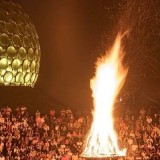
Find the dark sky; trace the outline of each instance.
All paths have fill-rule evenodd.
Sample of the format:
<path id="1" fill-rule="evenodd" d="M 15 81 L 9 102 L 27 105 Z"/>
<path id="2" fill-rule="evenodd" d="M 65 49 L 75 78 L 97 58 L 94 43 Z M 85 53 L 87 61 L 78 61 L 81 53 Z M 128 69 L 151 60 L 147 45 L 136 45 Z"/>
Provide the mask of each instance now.
<path id="1" fill-rule="evenodd" d="M 157 83 L 159 79 L 155 78 L 159 73 L 158 71 L 159 63 L 155 64 L 154 60 L 159 58 L 156 53 L 157 53 L 160 40 L 158 33 L 160 29 L 159 15 L 157 15 L 158 7 L 156 9 L 159 0 L 155 0 L 153 4 L 148 0 L 146 1 L 136 2 L 129 0 L 127 4 L 126 1 L 108 0 L 40 0 L 13 0 L 13 2 L 18 2 L 30 17 L 37 30 L 40 39 L 41 53 L 42 51 L 41 58 L 40 75 L 34 89 L 29 88 L 16 89 L 18 92 L 20 103 L 29 103 L 29 105 L 38 107 L 44 110 L 52 105 L 59 106 L 68 106 L 72 108 L 79 108 L 88 109 L 92 106 L 91 91 L 89 86 L 90 80 L 94 74 L 94 64 L 97 58 L 103 53 L 106 48 L 111 45 L 115 36 L 119 30 L 129 29 L 130 33 L 129 38 L 124 42 L 127 54 L 126 59 L 126 64 L 130 66 L 128 81 L 123 92 L 125 96 L 123 97 L 131 97 L 141 88 L 146 89 L 146 86 L 150 86 L 155 82 Z M 156 69 L 156 76 L 146 72 L 148 69 L 150 72 L 150 63 L 153 64 L 153 68 Z M 149 57 L 153 60 L 149 60 L 145 57 Z M 29 102 L 25 99 L 31 99 Z"/>
<path id="2" fill-rule="evenodd" d="M 80 108 L 80 107 L 84 108 L 92 105 L 91 93 L 89 85 L 91 79 L 94 73 L 94 64 L 96 60 L 97 56 L 99 56 L 104 35 L 110 30 L 111 26 L 111 22 L 113 17 L 107 16 L 107 11 L 104 6 L 110 7 L 110 16 L 115 8 L 115 4 L 111 3 L 107 3 L 100 0 L 89 0 L 87 1 L 83 0 L 79 1 L 71 0 L 68 1 L 64 0 L 59 1 L 53 0 L 47 0 L 39 2 L 39 0 L 16 0 L 21 5 L 31 18 L 33 23 L 35 26 L 39 35 L 42 54 L 41 59 L 41 65 L 39 78 L 35 88 L 39 90 L 44 94 L 49 96 L 57 103 L 68 106 Z"/>

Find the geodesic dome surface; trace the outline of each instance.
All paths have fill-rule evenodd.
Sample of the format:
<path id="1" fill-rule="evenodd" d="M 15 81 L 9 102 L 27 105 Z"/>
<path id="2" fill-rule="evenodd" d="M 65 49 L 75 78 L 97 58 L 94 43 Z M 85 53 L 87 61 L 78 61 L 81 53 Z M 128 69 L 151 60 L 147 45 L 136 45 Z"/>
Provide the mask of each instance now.
<path id="1" fill-rule="evenodd" d="M 40 55 L 41 55 L 39 42 L 39 38 L 37 34 L 36 30 L 34 26 L 31 22 L 28 16 L 18 4 L 15 4 L 11 2 L 5 1 L 0 0 L 0 85 L 7 86 L 29 86 L 34 87 L 34 85 L 38 77 L 40 64 Z"/>

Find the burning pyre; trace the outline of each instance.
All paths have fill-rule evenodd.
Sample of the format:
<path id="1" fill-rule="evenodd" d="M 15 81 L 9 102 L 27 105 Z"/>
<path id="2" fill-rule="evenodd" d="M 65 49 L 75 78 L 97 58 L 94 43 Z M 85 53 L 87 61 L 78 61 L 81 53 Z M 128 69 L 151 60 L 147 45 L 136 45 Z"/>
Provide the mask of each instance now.
<path id="1" fill-rule="evenodd" d="M 121 46 L 121 41 L 123 36 L 119 33 L 116 38 L 113 46 L 110 51 L 111 52 L 106 53 L 106 55 L 98 59 L 96 63 L 96 67 L 95 76 L 91 79 L 90 84 L 92 91 L 93 102 L 94 102 L 93 120 L 90 131 L 86 138 L 84 146 L 84 149 L 81 155 L 83 157 L 87 158 L 92 159 L 96 158 L 101 159 L 109 157 L 122 157 L 126 155 L 126 149 L 120 150 L 117 143 L 117 136 L 114 129 L 114 124 L 112 113 L 115 99 L 123 85 L 124 84 L 128 69 L 125 69 L 122 64 L 122 62 L 124 55 L 123 50 Z"/>

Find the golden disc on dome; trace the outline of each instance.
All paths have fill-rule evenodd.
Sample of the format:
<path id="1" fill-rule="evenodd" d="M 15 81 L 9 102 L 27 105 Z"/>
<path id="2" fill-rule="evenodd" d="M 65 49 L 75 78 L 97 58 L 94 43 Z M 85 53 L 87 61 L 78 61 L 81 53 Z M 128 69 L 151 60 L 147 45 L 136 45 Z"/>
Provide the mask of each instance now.
<path id="1" fill-rule="evenodd" d="M 13 74 L 11 72 L 7 71 L 4 76 L 4 80 L 6 83 L 10 83 L 13 77 Z"/>
<path id="2" fill-rule="evenodd" d="M 23 78 L 23 73 L 19 72 L 16 76 L 16 81 L 17 83 L 21 83 L 21 82 Z"/>
<path id="3" fill-rule="evenodd" d="M 7 58 L 2 58 L 0 61 L 0 69 L 4 69 L 3 70 L 7 68 L 8 66 L 8 62 Z"/>
<path id="4" fill-rule="evenodd" d="M 0 44 L 3 46 L 8 46 L 10 44 L 10 40 L 7 34 L 3 33 L 0 35 Z"/>
<path id="5" fill-rule="evenodd" d="M 7 48 L 7 52 L 8 56 L 9 57 L 13 58 L 14 57 L 17 55 L 17 51 L 16 51 L 15 47 L 11 46 Z"/>
<path id="6" fill-rule="evenodd" d="M 31 78 L 31 82 L 32 84 L 35 80 L 36 74 L 34 73 Z"/>
<path id="7" fill-rule="evenodd" d="M 22 45 L 21 40 L 19 36 L 20 35 L 14 34 L 16 35 L 13 35 L 12 39 L 15 46 L 19 46 L 18 47 Z"/>
<path id="8" fill-rule="evenodd" d="M 34 72 L 36 67 L 36 63 L 37 62 L 33 61 L 31 63 L 31 72 Z"/>
<path id="9" fill-rule="evenodd" d="M 31 48 L 29 48 L 28 53 L 28 58 L 31 60 L 33 60 L 34 56 L 34 50 Z"/>
<path id="10" fill-rule="evenodd" d="M 24 47 L 20 47 L 18 54 L 22 60 L 23 59 L 26 58 L 26 54 L 27 56 L 26 52 L 27 53 L 25 48 Z"/>
<path id="11" fill-rule="evenodd" d="M 25 83 L 28 83 L 30 81 L 31 75 L 30 73 L 27 73 L 25 77 Z"/>
<path id="12" fill-rule="evenodd" d="M 0 56 L 3 56 L 5 49 L 2 48 L 4 47 L 0 46 Z"/>
<path id="13" fill-rule="evenodd" d="M 21 65 L 21 61 L 18 59 L 14 59 L 12 63 L 12 66 L 13 70 L 17 70 L 20 66 Z"/>
<path id="14" fill-rule="evenodd" d="M 23 63 L 23 69 L 24 71 L 28 70 L 30 63 L 28 60 L 25 60 Z"/>

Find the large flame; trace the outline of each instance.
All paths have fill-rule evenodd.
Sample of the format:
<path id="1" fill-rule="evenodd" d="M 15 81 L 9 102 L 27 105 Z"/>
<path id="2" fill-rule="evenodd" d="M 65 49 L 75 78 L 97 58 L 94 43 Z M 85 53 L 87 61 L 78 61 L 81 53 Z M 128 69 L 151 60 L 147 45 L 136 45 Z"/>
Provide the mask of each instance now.
<path id="1" fill-rule="evenodd" d="M 96 70 L 95 77 L 91 80 L 90 84 L 92 91 L 92 95 L 94 102 L 93 122 L 89 133 L 87 136 L 85 143 L 84 150 L 81 156 L 86 157 L 100 157 L 115 156 L 113 155 L 120 156 L 125 156 L 126 152 L 126 149 L 120 150 L 117 143 L 117 136 L 114 130 L 112 111 L 113 109 L 114 101 L 116 97 L 124 83 L 127 73 L 127 69 L 125 69 L 122 65 L 122 61 L 124 56 L 122 47 L 121 46 L 121 40 L 123 36 L 120 34 L 118 34 L 113 46 L 110 51 L 110 53 L 106 53 L 106 55 L 98 59 L 96 63 Z"/>

